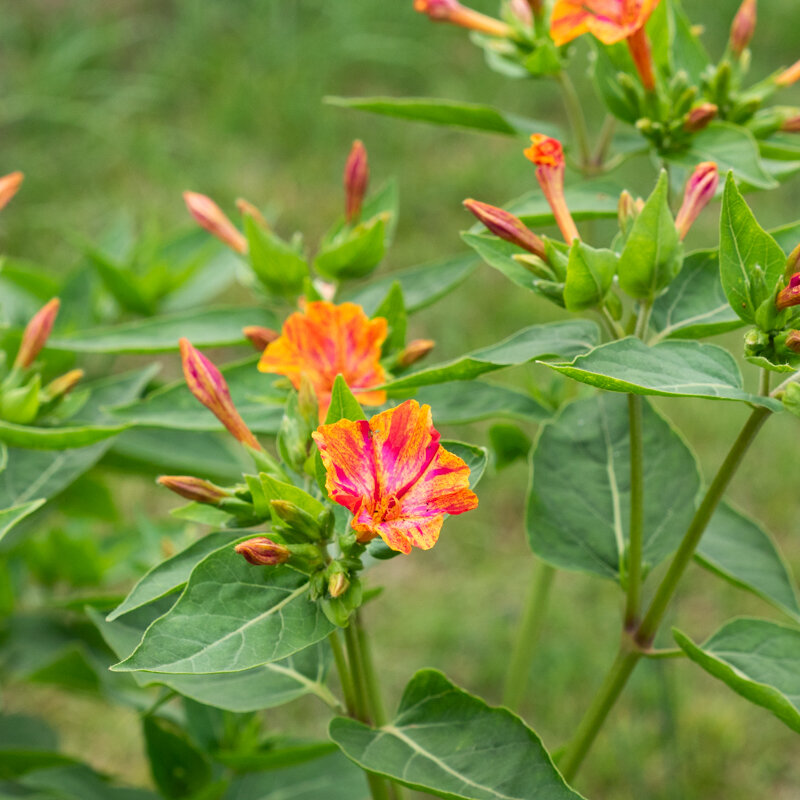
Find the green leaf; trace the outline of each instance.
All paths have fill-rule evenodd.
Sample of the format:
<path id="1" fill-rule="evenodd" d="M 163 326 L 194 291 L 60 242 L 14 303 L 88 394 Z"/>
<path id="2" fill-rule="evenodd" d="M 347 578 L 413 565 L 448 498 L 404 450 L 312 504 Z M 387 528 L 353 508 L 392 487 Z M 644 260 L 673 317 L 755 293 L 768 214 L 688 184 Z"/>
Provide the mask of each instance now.
<path id="1" fill-rule="evenodd" d="M 342 375 L 337 375 L 333 385 L 330 404 L 326 418 L 325 424 L 332 424 L 344 418 L 352 421 L 367 420 L 363 408 L 353 395 Z"/>
<path id="2" fill-rule="evenodd" d="M 628 404 L 626 397 L 602 394 L 569 404 L 556 420 L 542 429 L 531 458 L 531 480 L 527 502 L 526 523 L 531 548 L 542 559 L 558 567 L 618 579 L 623 569 L 629 537 L 630 493 L 630 450 Z M 701 483 L 695 459 L 680 435 L 645 401 L 643 409 L 645 519 L 644 524 L 644 562 L 653 567 L 674 551 L 692 517 Z"/>
<path id="3" fill-rule="evenodd" d="M 262 472 L 259 477 L 267 500 L 285 500 L 292 503 L 316 519 L 326 508 L 321 502 L 300 488 L 291 484 L 275 480 Z"/>
<path id="4" fill-rule="evenodd" d="M 731 307 L 746 322 L 755 323 L 756 312 L 769 293 L 774 292 L 784 271 L 786 259 L 778 243 L 759 225 L 735 183 L 733 176 L 729 174 L 725 186 L 720 224 L 720 269 L 722 284 Z M 757 281 L 756 268 L 763 271 L 763 286 Z"/>
<path id="5" fill-rule="evenodd" d="M 619 260 L 619 283 L 621 288 L 632 297 L 651 300 L 674 279 L 681 269 L 683 257 L 683 248 L 669 206 L 669 180 L 666 171 L 662 171 L 655 189 L 648 199 L 642 211 L 637 217 Z"/>
<path id="6" fill-rule="evenodd" d="M 58 765 L 74 763 L 74 759 L 58 752 L 58 742 L 55 733 L 43 720 L 25 715 L 8 713 L 0 716 L 0 779 L 10 779 L 31 771 Z"/>
<path id="7" fill-rule="evenodd" d="M 480 234 L 466 232 L 461 234 L 462 240 L 479 255 L 487 265 L 497 270 L 518 286 L 541 294 L 539 285 L 542 279 L 536 276 L 522 264 L 513 258 L 514 255 L 524 253 L 521 248 L 492 235 Z"/>
<path id="8" fill-rule="evenodd" d="M 765 169 L 760 158 L 758 144 L 752 134 L 743 127 L 731 123 L 716 121 L 692 137 L 689 149 L 668 154 L 664 157 L 670 162 L 691 170 L 700 163 L 710 161 L 717 163 L 721 175 L 732 170 L 737 179 L 757 189 L 775 189 L 779 184 Z"/>
<path id="9" fill-rule="evenodd" d="M 621 73 L 632 75 L 636 71 L 626 47 L 621 44 L 609 46 L 603 45 L 597 42 L 592 52 L 593 62 L 592 75 L 596 90 L 610 112 L 617 118 L 631 125 L 636 123 L 639 115 L 637 107 L 622 89 L 617 76 Z"/>
<path id="10" fill-rule="evenodd" d="M 687 257 L 681 271 L 665 292 L 656 299 L 652 312 L 651 321 L 658 334 L 658 339 L 669 338 L 692 339 L 715 335 L 741 327 L 742 323 L 738 315 L 731 309 L 721 283 L 718 250 L 694 252 Z"/>
<path id="11" fill-rule="evenodd" d="M 36 499 L 31 501 L 0 510 L 0 542 L 4 538 L 7 533 L 17 524 L 25 518 L 33 513 L 45 503 L 45 499 Z"/>
<path id="12" fill-rule="evenodd" d="M 148 790 L 114 786 L 106 776 L 99 774 L 84 764 L 73 764 L 45 769 L 40 769 L 30 773 L 20 780 L 20 784 L 35 792 L 30 800 L 159 800 L 158 796 Z"/>
<path id="13" fill-rule="evenodd" d="M 577 381 L 610 391 L 659 396 L 680 396 L 741 401 L 779 410 L 781 405 L 775 400 L 745 392 L 739 367 L 731 354 L 718 346 L 690 341 L 666 341 L 650 347 L 634 336 L 598 346 L 597 348 L 567 364 L 542 362 L 553 369 Z"/>
<path id="14" fill-rule="evenodd" d="M 73 448 L 85 447 L 115 436 L 127 429 L 128 425 L 104 426 L 84 426 L 40 427 L 24 425 L 18 425 L 0 420 L 0 441 L 12 447 L 42 450 L 63 450 Z"/>
<path id="15" fill-rule="evenodd" d="M 724 503 L 714 515 L 700 542 L 695 559 L 703 566 L 737 586 L 753 593 L 775 606 L 794 619 L 800 622 L 800 607 L 794 582 L 789 568 L 769 534 L 753 520 Z"/>
<path id="16" fill-rule="evenodd" d="M 800 733 L 800 630 L 759 619 L 743 618 L 728 622 L 700 646 L 680 631 L 673 629 L 673 634 L 678 644 L 691 659 L 710 674 L 721 680 L 737 693 L 755 704 L 766 708 L 796 732 Z"/>
<path id="17" fill-rule="evenodd" d="M 565 307 L 570 311 L 580 311 L 598 306 L 602 304 L 612 284 L 617 268 L 619 257 L 615 252 L 605 249 L 595 249 L 576 239 L 570 249 L 564 295 Z"/>
<path id="18" fill-rule="evenodd" d="M 529 436 L 516 425 L 506 423 L 493 425 L 489 430 L 489 438 L 496 468 L 500 470 L 514 463 L 518 460 L 526 460 L 532 447 L 532 441 Z"/>
<path id="19" fill-rule="evenodd" d="M 323 241 L 314 262 L 315 269 L 322 275 L 335 280 L 354 279 L 364 278 L 375 269 L 383 258 L 385 253 L 386 227 L 386 220 L 382 215 L 357 225 L 351 229 L 346 229 L 339 235 L 328 241 Z"/>
<path id="20" fill-rule="evenodd" d="M 471 253 L 437 260 L 409 269 L 394 272 L 385 277 L 372 281 L 366 286 L 343 294 L 343 299 L 356 303 L 362 306 L 368 315 L 373 316 L 394 282 L 398 282 L 403 292 L 407 312 L 411 313 L 427 307 L 445 296 L 460 284 L 474 271 L 478 262 Z"/>
<path id="21" fill-rule="evenodd" d="M 431 406 L 436 424 L 462 424 L 492 418 L 506 417 L 525 421 L 542 422 L 552 418 L 553 411 L 543 406 L 527 394 L 506 387 L 479 381 L 465 381 L 454 383 L 423 387 L 416 395 L 417 401 Z"/>
<path id="22" fill-rule="evenodd" d="M 532 131 L 540 131 L 549 135 L 559 136 L 562 132 L 556 127 L 549 123 L 524 118 L 495 109 L 489 106 L 434 98 L 410 98 L 376 97 L 348 98 L 328 96 L 324 101 L 329 104 L 407 120 L 505 135 L 528 137 Z"/>
<path id="23" fill-rule="evenodd" d="M 277 319 L 271 312 L 261 307 L 232 307 L 189 311 L 183 313 L 126 323 L 120 325 L 80 331 L 49 339 L 47 347 L 51 349 L 91 353 L 151 353 L 170 352 L 178 349 L 178 339 L 186 336 L 196 347 L 211 347 L 237 345 L 247 343 L 241 330 L 247 325 L 259 325 L 272 328 L 279 327 Z"/>
<path id="24" fill-rule="evenodd" d="M 165 798 L 180 800 L 194 796 L 212 780 L 211 766 L 204 754 L 195 747 L 174 722 L 148 715 L 143 718 L 143 732 L 146 751 L 154 783 Z"/>
<path id="25" fill-rule="evenodd" d="M 654 59 L 665 75 L 671 76 L 681 70 L 685 71 L 694 85 L 700 85 L 703 73 L 710 62 L 709 57 L 698 35 L 692 31 L 691 23 L 681 6 L 680 0 L 665 0 L 655 10 L 648 25 L 648 32 L 652 38 Z"/>
<path id="26" fill-rule="evenodd" d="M 309 269 L 305 260 L 294 247 L 280 239 L 272 232 L 263 228 L 248 215 L 244 215 L 245 231 L 248 243 L 248 257 L 253 271 L 260 282 L 270 293 L 291 301 L 295 300 L 302 291 L 304 279 L 309 275 Z"/>
<path id="27" fill-rule="evenodd" d="M 391 381 L 385 385 L 393 390 L 406 389 L 454 381 L 470 380 L 480 375 L 510 366 L 525 364 L 534 360 L 552 357 L 566 357 L 589 350 L 597 344 L 600 334 L 595 323 L 585 320 L 564 321 L 531 326 L 520 331 L 494 345 L 474 351 L 460 358 L 411 373 Z"/>
<path id="28" fill-rule="evenodd" d="M 317 605 L 310 600 L 308 578 L 288 567 L 258 568 L 252 566 L 229 547 L 209 554 L 193 571 L 183 593 L 173 608 L 149 627 L 136 650 L 113 669 L 119 671 L 143 671 L 174 674 L 201 674 L 236 672 L 283 659 L 325 638 L 334 629 Z M 220 604 L 221 592 L 226 602 Z"/>
<path id="29" fill-rule="evenodd" d="M 105 287 L 124 311 L 146 316 L 151 316 L 155 310 L 152 300 L 145 295 L 140 286 L 135 271 L 130 268 L 126 269 L 115 264 L 98 250 L 90 247 L 86 251 L 87 256 L 95 268 Z"/>
<path id="30" fill-rule="evenodd" d="M 474 488 L 480 480 L 484 472 L 488 462 L 488 452 L 485 448 L 458 441 L 450 440 L 441 440 L 440 444 L 447 450 L 459 457 L 466 463 L 470 470 L 470 475 L 469 482 L 470 488 Z"/>
<path id="31" fill-rule="evenodd" d="M 353 719 L 337 717 L 330 724 L 330 736 L 350 759 L 367 771 L 385 776 L 414 789 L 452 800 L 564 800 L 580 797 L 565 784 L 538 736 L 516 715 L 504 708 L 492 708 L 480 699 L 457 687 L 437 670 L 422 670 L 415 675 L 405 689 L 396 717 L 388 725 L 375 729 Z"/>
<path id="32" fill-rule="evenodd" d="M 222 531 L 208 534 L 199 539 L 180 552 L 153 567 L 140 579 L 120 605 L 106 617 L 109 622 L 135 609 L 148 604 L 177 590 L 185 585 L 193 569 L 210 553 L 229 546 L 242 537 L 242 532 Z"/>
<path id="33" fill-rule="evenodd" d="M 391 286 L 385 298 L 372 315 L 373 318 L 381 317 L 387 320 L 389 330 L 388 335 L 382 347 L 382 352 L 384 356 L 401 350 L 405 345 L 407 325 L 407 316 L 402 288 L 399 282 L 395 281 Z"/>

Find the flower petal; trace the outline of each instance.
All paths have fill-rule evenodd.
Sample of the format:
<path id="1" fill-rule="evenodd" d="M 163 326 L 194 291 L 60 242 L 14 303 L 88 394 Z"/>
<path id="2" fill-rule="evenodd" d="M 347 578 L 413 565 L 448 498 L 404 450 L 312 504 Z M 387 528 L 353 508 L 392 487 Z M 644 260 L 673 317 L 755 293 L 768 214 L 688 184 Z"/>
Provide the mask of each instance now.
<path id="1" fill-rule="evenodd" d="M 435 516 L 421 517 L 399 518 L 382 522 L 377 525 L 375 529 L 388 546 L 392 549 L 406 554 L 410 553 L 413 546 L 423 550 L 431 549 L 436 543 L 444 520 L 444 514 L 434 515 Z"/>

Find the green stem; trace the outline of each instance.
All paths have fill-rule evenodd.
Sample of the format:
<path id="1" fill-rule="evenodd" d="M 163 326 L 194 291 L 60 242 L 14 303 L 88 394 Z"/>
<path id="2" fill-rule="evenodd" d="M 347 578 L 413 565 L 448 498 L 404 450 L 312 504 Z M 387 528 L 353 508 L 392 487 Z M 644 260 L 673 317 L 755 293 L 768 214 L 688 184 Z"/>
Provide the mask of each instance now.
<path id="1" fill-rule="evenodd" d="M 352 718 L 357 716 L 355 691 L 350 672 L 348 668 L 343 649 L 339 637 L 338 630 L 336 630 L 330 635 L 329 640 L 333 654 L 336 667 L 344 698 L 347 712 Z"/>
<path id="2" fill-rule="evenodd" d="M 587 126 L 580 99 L 571 80 L 565 70 L 561 70 L 555 77 L 560 86 L 567 116 L 574 135 L 580 155 L 579 161 L 582 172 L 587 173 L 591 168 L 591 153 Z"/>
<path id="3" fill-rule="evenodd" d="M 667 649 L 654 649 L 642 651 L 642 655 L 646 658 L 655 660 L 681 658 L 686 657 L 686 653 L 681 648 L 671 648 Z"/>
<path id="4" fill-rule="evenodd" d="M 598 171 L 602 170 L 612 142 L 616 126 L 616 119 L 612 114 L 607 114 L 603 124 L 592 160 L 592 166 Z"/>
<path id="5" fill-rule="evenodd" d="M 602 306 L 600 310 L 601 315 L 607 326 L 612 337 L 617 339 L 624 338 L 626 334 L 622 326 L 613 317 L 606 306 Z"/>
<path id="6" fill-rule="evenodd" d="M 629 539 L 627 570 L 627 592 L 625 616 L 625 630 L 632 630 L 638 624 L 641 607 L 644 508 L 644 494 L 643 481 L 644 470 L 642 397 L 629 393 L 628 398 L 630 441 L 630 481 L 631 485 Z"/>
<path id="7" fill-rule="evenodd" d="M 525 694 L 530 666 L 539 637 L 541 632 L 553 579 L 556 573 L 555 568 L 542 561 L 537 561 L 529 588 L 527 600 L 522 620 L 518 629 L 503 693 L 503 704 L 513 710 L 517 710 L 522 703 Z"/>
<path id="8" fill-rule="evenodd" d="M 653 303 L 642 301 L 636 321 L 634 333 L 640 339 L 645 340 L 648 332 Z"/>
<path id="9" fill-rule="evenodd" d="M 386 725 L 387 719 L 382 699 L 377 675 L 372 657 L 370 645 L 362 624 L 360 614 L 356 611 L 355 620 L 359 647 L 362 663 L 362 671 L 365 677 L 366 691 L 370 712 L 374 722 L 378 726 Z"/>

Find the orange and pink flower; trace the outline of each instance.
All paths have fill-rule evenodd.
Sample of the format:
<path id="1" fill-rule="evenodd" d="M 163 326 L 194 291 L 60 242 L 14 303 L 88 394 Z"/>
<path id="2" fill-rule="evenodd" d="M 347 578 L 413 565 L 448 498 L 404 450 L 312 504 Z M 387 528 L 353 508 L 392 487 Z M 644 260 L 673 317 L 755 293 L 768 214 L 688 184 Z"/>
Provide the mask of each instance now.
<path id="1" fill-rule="evenodd" d="M 410 399 L 399 406 L 376 415 L 369 422 L 344 420 L 322 426 L 312 435 L 319 448 L 327 476 L 326 485 L 330 498 L 353 513 L 352 525 L 359 542 L 367 543 L 379 535 L 391 549 L 407 554 L 415 547 L 426 550 L 434 546 L 438 538 L 445 516 L 463 513 L 477 508 L 478 498 L 469 488 L 470 467 L 461 459 L 440 445 L 440 435 L 433 426 L 430 407 Z"/>
<path id="2" fill-rule="evenodd" d="M 368 319 L 361 306 L 351 303 L 336 305 L 326 301 L 315 301 L 307 304 L 303 311 L 293 313 L 284 323 L 281 336 L 267 345 L 258 365 L 259 371 L 285 375 L 295 388 L 299 388 L 304 374 L 315 389 L 320 411 L 320 419 L 324 420 L 330 403 L 332 388 L 337 375 L 341 374 L 356 398 L 362 405 L 382 405 L 386 400 L 385 392 L 375 388 L 386 382 L 387 376 L 380 362 L 381 347 L 388 333 L 388 324 L 385 318 Z"/>

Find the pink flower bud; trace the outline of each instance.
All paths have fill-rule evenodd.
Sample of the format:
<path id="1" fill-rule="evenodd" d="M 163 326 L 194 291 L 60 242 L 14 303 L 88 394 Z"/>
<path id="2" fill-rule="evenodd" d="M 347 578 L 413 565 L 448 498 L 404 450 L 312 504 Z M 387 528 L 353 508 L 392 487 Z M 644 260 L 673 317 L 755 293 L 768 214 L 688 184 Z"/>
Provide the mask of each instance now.
<path id="1" fill-rule="evenodd" d="M 704 162 L 698 164 L 688 181 L 685 189 L 683 202 L 676 218 L 675 224 L 681 239 L 685 237 L 701 212 L 715 195 L 719 181 L 719 172 L 715 162 Z"/>
<path id="2" fill-rule="evenodd" d="M 214 364 L 194 347 L 186 338 L 181 338 L 179 343 L 184 375 L 188 386 L 193 395 L 214 414 L 235 438 L 243 444 L 257 450 L 262 450 L 261 446 L 246 425 L 233 404 L 226 381 Z"/>
<path id="3" fill-rule="evenodd" d="M 188 500 L 215 506 L 222 500 L 230 495 L 224 490 L 205 480 L 190 476 L 160 476 L 156 481 L 161 485 L 182 497 Z"/>
<path id="4" fill-rule="evenodd" d="M 19 171 L 15 171 L 0 178 L 0 209 L 6 206 L 18 191 L 25 175 Z"/>
<path id="5" fill-rule="evenodd" d="M 692 133 L 696 133 L 707 127 L 714 119 L 717 115 L 718 111 L 718 106 L 712 103 L 706 102 L 696 106 L 690 110 L 683 127 L 686 132 Z"/>
<path id="6" fill-rule="evenodd" d="M 776 86 L 784 87 L 791 85 L 800 80 L 800 59 L 790 67 L 779 74 L 775 79 Z"/>
<path id="7" fill-rule="evenodd" d="M 269 224 L 259 209 L 253 204 L 243 198 L 238 198 L 236 201 L 237 208 L 242 215 L 251 217 L 262 229 L 269 230 L 270 228 Z"/>
<path id="8" fill-rule="evenodd" d="M 53 298 L 35 314 L 28 324 L 23 334 L 22 341 L 14 363 L 14 367 L 27 368 L 32 364 L 48 340 L 60 307 L 60 302 L 59 298 Z"/>
<path id="9" fill-rule="evenodd" d="M 281 334 L 271 329 L 260 326 L 246 326 L 243 330 L 244 335 L 258 352 L 262 352 L 266 349 L 267 345 L 279 338 Z"/>
<path id="10" fill-rule="evenodd" d="M 255 537 L 235 546 L 235 552 L 243 556 L 250 564 L 258 566 L 276 566 L 286 563 L 292 555 L 287 547 L 276 543 L 265 537 Z"/>
<path id="11" fill-rule="evenodd" d="M 757 19 L 757 0 L 744 0 L 734 18 L 731 29 L 730 38 L 731 50 L 738 59 L 747 47 L 755 31 Z"/>
<path id="12" fill-rule="evenodd" d="M 800 330 L 793 330 L 788 333 L 785 342 L 787 348 L 793 352 L 800 354 Z"/>
<path id="13" fill-rule="evenodd" d="M 776 300 L 776 306 L 778 310 L 783 310 L 792 307 L 800 305 L 800 272 L 793 274 L 787 286 L 778 293 Z"/>
<path id="14" fill-rule="evenodd" d="M 346 163 L 343 176 L 346 198 L 345 215 L 346 221 L 350 224 L 358 222 L 361 214 L 362 204 L 367 189 L 369 177 L 369 168 L 366 148 L 360 140 L 355 140 L 353 144 Z"/>
<path id="15" fill-rule="evenodd" d="M 519 218 L 507 211 L 470 198 L 464 201 L 464 206 L 495 235 L 532 253 L 546 261 L 546 256 L 544 242 L 523 223 Z"/>
<path id="16" fill-rule="evenodd" d="M 428 15 L 430 19 L 439 22 L 448 22 L 455 25 L 501 38 L 507 38 L 513 35 L 513 30 L 509 25 L 497 19 L 465 7 L 457 0 L 414 0 L 414 9 L 419 12 Z"/>
<path id="17" fill-rule="evenodd" d="M 533 16 L 534 12 L 532 7 L 527 0 L 510 0 L 510 10 L 518 20 L 527 26 L 532 26 L 533 22 Z"/>
<path id="18" fill-rule="evenodd" d="M 198 193 L 186 191 L 183 196 L 188 209 L 198 224 L 236 252 L 242 254 L 247 253 L 247 242 L 245 238 L 213 200 L 206 196 Z"/>
<path id="19" fill-rule="evenodd" d="M 417 339 L 411 341 L 400 353 L 398 357 L 397 362 L 400 367 L 408 367 L 425 357 L 434 348 L 435 344 L 434 340 L 426 339 Z"/>
<path id="20" fill-rule="evenodd" d="M 56 378 L 47 385 L 42 391 L 43 399 L 48 402 L 67 395 L 79 382 L 84 376 L 84 371 L 81 369 L 74 369 Z"/>

